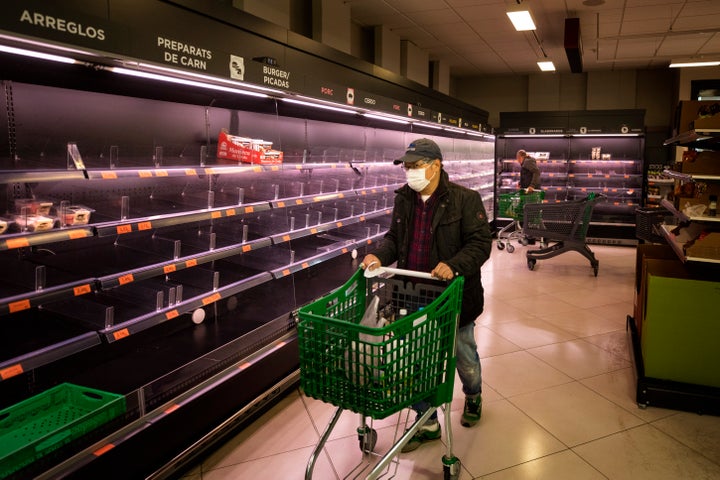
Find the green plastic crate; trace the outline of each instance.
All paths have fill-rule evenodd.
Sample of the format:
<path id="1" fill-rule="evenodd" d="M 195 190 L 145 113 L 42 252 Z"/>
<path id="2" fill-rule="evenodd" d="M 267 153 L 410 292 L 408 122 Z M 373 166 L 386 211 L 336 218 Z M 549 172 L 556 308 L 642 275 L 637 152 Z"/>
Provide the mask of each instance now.
<path id="1" fill-rule="evenodd" d="M 33 462 L 52 451 L 124 413 L 126 408 L 124 396 L 67 383 L 63 383 L 44 392 L 0 411 L 0 479 Z"/>
<path id="2" fill-rule="evenodd" d="M 354 412 L 377 419 L 384 418 L 421 400 L 426 400 L 434 407 L 452 400 L 455 372 L 455 343 L 458 317 L 460 311 L 464 278 L 459 276 L 448 285 L 437 282 L 431 284 L 406 282 L 399 279 L 365 278 L 359 269 L 342 287 L 322 298 L 299 309 L 298 339 L 299 343 L 301 386 L 306 395 Z M 380 305 L 391 303 L 394 307 L 407 309 L 410 314 L 384 327 L 376 328 L 360 325 L 366 306 L 374 294 L 381 298 Z"/>

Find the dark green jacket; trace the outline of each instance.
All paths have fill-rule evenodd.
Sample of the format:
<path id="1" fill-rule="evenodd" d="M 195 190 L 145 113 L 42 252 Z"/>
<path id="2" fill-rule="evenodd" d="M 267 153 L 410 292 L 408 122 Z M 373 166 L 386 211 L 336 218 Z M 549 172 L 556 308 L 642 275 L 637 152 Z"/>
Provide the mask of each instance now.
<path id="1" fill-rule="evenodd" d="M 478 192 L 451 182 L 445 170 L 441 170 L 441 177 L 436 194 L 440 196 L 432 218 L 432 232 L 430 265 L 432 269 L 441 261 L 450 266 L 457 274 L 465 277 L 462 307 L 459 324 L 463 326 L 475 320 L 483 311 L 484 295 L 481 279 L 481 267 L 490 255 L 492 243 L 491 232 L 482 200 Z M 397 260 L 398 268 L 406 268 L 410 242 L 409 235 L 413 225 L 414 205 L 417 193 L 405 185 L 396 191 L 394 206 L 390 228 L 374 254 L 378 257 L 383 265 L 388 266 Z"/>

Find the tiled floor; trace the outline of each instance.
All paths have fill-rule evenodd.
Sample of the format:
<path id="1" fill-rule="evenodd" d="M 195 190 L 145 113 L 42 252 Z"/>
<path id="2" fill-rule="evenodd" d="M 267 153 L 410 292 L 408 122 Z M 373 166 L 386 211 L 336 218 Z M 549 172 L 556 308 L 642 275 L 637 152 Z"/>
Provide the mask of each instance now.
<path id="1" fill-rule="evenodd" d="M 634 247 L 591 246 L 601 264 L 597 278 L 586 260 L 574 251 L 538 262 L 533 272 L 526 267 L 525 248 L 519 246 L 513 254 L 495 249 L 483 272 L 487 308 L 477 322 L 476 332 L 483 369 L 483 415 L 479 424 L 469 430 L 458 425 L 463 399 L 457 379 L 452 409 L 453 449 L 462 462 L 461 479 L 505 480 L 510 479 L 627 479 L 635 480 L 720 479 L 720 417 L 655 408 L 639 409 L 634 400 L 634 376 L 624 321 L 633 308 Z M 272 478 L 287 480 L 304 479 L 307 461 L 335 408 L 295 391 L 186 475 L 187 480 L 210 480 Z M 356 435 L 358 416 L 345 411 L 316 464 L 314 478 L 324 480 L 343 478 L 361 458 Z M 444 439 L 399 456 L 397 479 L 441 479 Z M 383 452 L 391 446 L 397 415 L 374 423 L 379 435 L 376 451 Z"/>

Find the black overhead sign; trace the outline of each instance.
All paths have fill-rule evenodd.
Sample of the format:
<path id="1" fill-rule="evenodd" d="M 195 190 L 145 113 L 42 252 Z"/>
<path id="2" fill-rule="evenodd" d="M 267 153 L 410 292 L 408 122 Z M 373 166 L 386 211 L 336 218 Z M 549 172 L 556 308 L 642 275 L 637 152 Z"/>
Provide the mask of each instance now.
<path id="1" fill-rule="evenodd" d="M 82 49 L 93 55 L 99 55 L 98 63 L 112 63 L 117 59 L 131 63 L 148 63 L 169 68 L 237 81 L 291 93 L 296 93 L 319 99 L 410 119 L 422 120 L 442 125 L 480 131 L 483 123 L 477 119 L 467 119 L 430 110 L 415 104 L 383 96 L 361 89 L 366 85 L 338 84 L 317 75 L 284 66 L 289 48 L 282 44 L 241 29 L 228 22 L 220 22 L 166 2 L 143 0 L 111 0 L 96 3 L 73 0 L 60 3 L 36 0 L 5 0 L 0 18 L 0 30 Z M 293 59 L 297 58 L 301 54 L 294 50 Z"/>

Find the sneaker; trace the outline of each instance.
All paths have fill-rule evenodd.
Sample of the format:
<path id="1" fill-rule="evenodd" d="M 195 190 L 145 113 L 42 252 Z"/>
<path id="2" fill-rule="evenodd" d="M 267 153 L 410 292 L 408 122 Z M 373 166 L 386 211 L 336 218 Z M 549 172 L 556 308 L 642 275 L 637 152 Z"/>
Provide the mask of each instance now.
<path id="1" fill-rule="evenodd" d="M 416 449 L 424 443 L 428 441 L 436 440 L 441 438 L 441 431 L 439 423 L 436 421 L 431 423 L 427 423 L 418 429 L 414 436 L 403 447 L 401 451 L 403 453 L 411 452 Z"/>
<path id="2" fill-rule="evenodd" d="M 463 412 L 461 419 L 461 425 L 465 427 L 471 427 L 475 425 L 479 420 L 481 416 L 482 410 L 482 399 L 480 395 L 474 398 L 466 396 L 465 404 Z"/>

